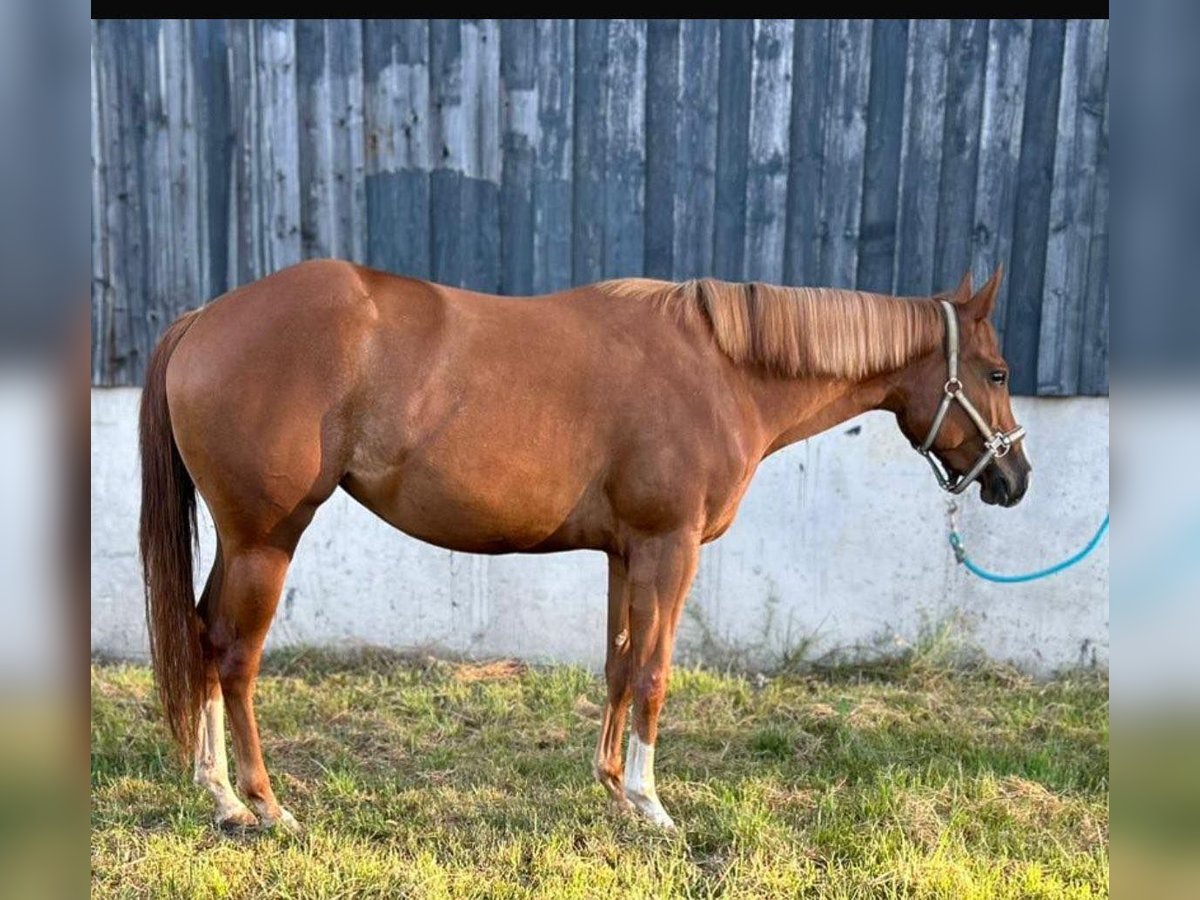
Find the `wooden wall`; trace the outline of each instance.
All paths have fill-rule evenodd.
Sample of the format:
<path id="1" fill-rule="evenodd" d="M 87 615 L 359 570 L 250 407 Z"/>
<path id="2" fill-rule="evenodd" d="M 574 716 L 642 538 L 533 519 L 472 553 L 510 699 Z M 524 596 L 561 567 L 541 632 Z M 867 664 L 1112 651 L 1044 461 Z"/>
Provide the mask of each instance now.
<path id="1" fill-rule="evenodd" d="M 309 256 L 336 256 L 434 280 L 509 294 L 528 294 L 625 274 L 680 278 L 700 275 L 922 294 L 953 287 L 969 265 L 979 282 L 1000 262 L 1008 271 L 996 314 L 1017 393 L 1107 394 L 1108 22 L 1071 20 L 840 21 L 744 20 L 141 20 L 92 23 L 93 379 L 96 384 L 138 384 L 156 336 L 175 315 L 229 289 Z"/>

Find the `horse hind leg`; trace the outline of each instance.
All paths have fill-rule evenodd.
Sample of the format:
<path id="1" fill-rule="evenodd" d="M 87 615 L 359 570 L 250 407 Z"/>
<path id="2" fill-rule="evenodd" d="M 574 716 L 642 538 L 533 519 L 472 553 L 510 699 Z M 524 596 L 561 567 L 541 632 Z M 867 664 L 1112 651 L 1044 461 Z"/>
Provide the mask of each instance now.
<path id="1" fill-rule="evenodd" d="M 194 782 L 209 791 L 216 805 L 215 819 L 219 827 L 231 829 L 256 827 L 259 820 L 236 794 L 230 783 L 225 741 L 224 705 L 223 697 L 214 666 L 208 695 L 200 714 L 197 746 L 195 755 Z"/>
<path id="2" fill-rule="evenodd" d="M 294 817 L 277 802 L 263 759 L 253 700 L 254 689 L 265 639 L 278 602 L 291 556 L 290 551 L 268 546 L 232 549 L 226 559 L 221 593 L 208 630 L 223 699 L 226 705 L 233 742 L 238 787 L 266 828 L 278 825 L 294 830 L 299 827 Z"/>
<path id="3" fill-rule="evenodd" d="M 258 819 L 237 796 L 230 782 L 225 734 L 224 707 L 216 660 L 210 643 L 205 633 L 202 639 L 207 675 L 205 701 L 200 711 L 194 765 L 194 781 L 211 795 L 216 806 L 215 819 L 218 825 L 225 828 L 249 828 L 258 825 Z M 217 555 L 198 606 L 198 613 L 207 628 L 216 599 L 220 592 L 223 565 L 219 546 Z"/>

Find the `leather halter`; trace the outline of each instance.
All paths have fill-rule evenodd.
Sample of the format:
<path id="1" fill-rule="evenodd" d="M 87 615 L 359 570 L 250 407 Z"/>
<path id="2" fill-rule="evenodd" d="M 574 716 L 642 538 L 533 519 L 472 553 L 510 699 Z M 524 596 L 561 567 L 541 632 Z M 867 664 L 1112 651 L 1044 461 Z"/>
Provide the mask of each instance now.
<path id="1" fill-rule="evenodd" d="M 993 429 L 964 393 L 962 382 L 958 379 L 959 345 L 958 321 L 955 307 L 948 301 L 940 300 L 945 319 L 948 366 L 948 378 L 944 386 L 944 394 L 925 440 L 917 449 L 929 462 L 941 488 L 953 494 L 960 494 L 972 483 L 994 459 L 1004 457 L 1016 442 L 1024 437 L 1025 429 L 1019 425 L 1007 433 Z M 966 474 L 955 480 L 940 467 L 931 451 L 953 401 L 961 405 L 983 436 L 985 448 L 973 466 Z"/>

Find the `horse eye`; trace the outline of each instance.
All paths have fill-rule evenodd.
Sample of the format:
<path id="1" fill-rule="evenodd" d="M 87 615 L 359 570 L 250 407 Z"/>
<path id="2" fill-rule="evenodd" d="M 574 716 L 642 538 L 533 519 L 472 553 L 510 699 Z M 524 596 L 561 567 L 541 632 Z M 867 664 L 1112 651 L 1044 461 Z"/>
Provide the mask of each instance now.
<path id="1" fill-rule="evenodd" d="M 996 370 L 990 373 L 990 378 L 992 382 L 998 385 L 1004 385 L 1007 381 L 1008 373 L 1003 370 Z"/>

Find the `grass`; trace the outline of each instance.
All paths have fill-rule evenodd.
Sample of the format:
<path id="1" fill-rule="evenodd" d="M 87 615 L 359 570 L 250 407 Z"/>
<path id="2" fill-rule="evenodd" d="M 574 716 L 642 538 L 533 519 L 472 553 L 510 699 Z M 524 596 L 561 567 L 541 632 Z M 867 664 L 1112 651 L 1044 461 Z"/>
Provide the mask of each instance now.
<path id="1" fill-rule="evenodd" d="M 1091 673 L 1037 683 L 996 668 L 954 672 L 919 661 L 763 679 L 677 668 L 659 736 L 659 793 L 682 830 L 673 838 L 611 810 L 589 771 L 603 694 L 600 679 L 580 668 L 438 662 L 367 653 L 351 659 L 310 652 L 274 656 L 260 682 L 258 708 L 268 762 L 280 797 L 306 827 L 303 834 L 220 835 L 210 824 L 211 806 L 176 760 L 159 723 L 148 670 L 128 665 L 94 665 L 92 672 L 92 888 L 94 897 L 829 897 L 1091 897 L 1108 895 L 1108 682 Z"/>

